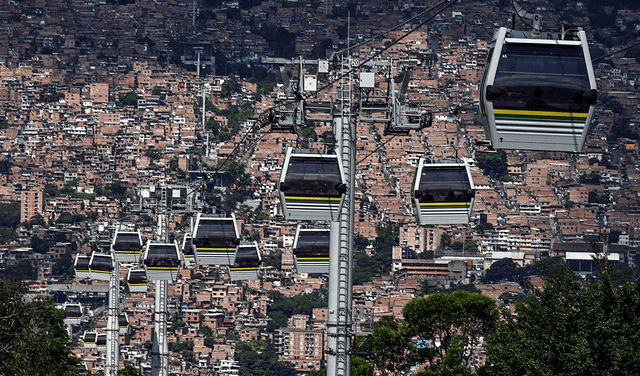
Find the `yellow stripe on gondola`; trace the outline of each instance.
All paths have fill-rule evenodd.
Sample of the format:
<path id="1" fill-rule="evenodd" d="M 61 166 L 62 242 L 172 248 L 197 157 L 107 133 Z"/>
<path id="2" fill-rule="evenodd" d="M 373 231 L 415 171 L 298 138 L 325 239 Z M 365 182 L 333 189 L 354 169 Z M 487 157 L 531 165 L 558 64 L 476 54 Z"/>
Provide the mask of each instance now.
<path id="1" fill-rule="evenodd" d="M 230 271 L 248 271 L 259 270 L 259 267 L 248 267 L 244 268 L 230 268 Z"/>
<path id="2" fill-rule="evenodd" d="M 312 201 L 329 201 L 340 202 L 341 198 L 339 197 L 312 197 L 292 196 L 285 196 L 285 200 L 289 200 Z"/>
<path id="3" fill-rule="evenodd" d="M 114 250 L 114 253 L 119 254 L 136 254 L 140 252 L 141 251 L 124 251 Z"/>
<path id="4" fill-rule="evenodd" d="M 438 203 L 420 203 L 420 207 L 469 207 L 471 203 L 469 202 L 442 202 Z"/>
<path id="5" fill-rule="evenodd" d="M 112 272 L 110 271 L 94 270 L 92 268 L 91 272 L 100 273 L 110 274 Z"/>
<path id="6" fill-rule="evenodd" d="M 229 247 L 225 248 L 196 248 L 197 251 L 217 252 L 235 252 L 236 248 L 235 247 L 231 248 L 227 248 Z"/>
<path id="7" fill-rule="evenodd" d="M 494 113 L 498 115 L 514 115 L 525 116 L 548 117 L 565 117 L 582 118 L 586 119 L 589 113 L 577 112 L 568 112 L 546 111 L 515 110 L 501 109 L 494 109 Z"/>
<path id="8" fill-rule="evenodd" d="M 129 283 L 130 286 L 145 286 L 148 284 L 146 283 Z"/>

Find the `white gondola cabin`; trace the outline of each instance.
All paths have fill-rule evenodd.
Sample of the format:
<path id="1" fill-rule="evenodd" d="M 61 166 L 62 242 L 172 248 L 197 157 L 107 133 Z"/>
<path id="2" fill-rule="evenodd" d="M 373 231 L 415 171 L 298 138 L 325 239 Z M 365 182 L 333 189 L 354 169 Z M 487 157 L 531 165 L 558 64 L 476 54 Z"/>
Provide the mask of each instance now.
<path id="1" fill-rule="evenodd" d="M 294 152 L 293 148 L 289 148 L 287 153 L 280 177 L 278 186 L 284 217 L 289 220 L 337 220 L 343 195 L 347 191 L 341 162 L 336 154 L 314 154 Z"/>
<path id="2" fill-rule="evenodd" d="M 242 244 L 238 245 L 235 257 L 235 263 L 229 267 L 230 280 L 254 280 L 259 279 L 259 275 L 261 260 L 261 256 L 256 242 L 249 244 Z"/>
<path id="3" fill-rule="evenodd" d="M 466 162 L 442 163 L 430 163 L 422 157 L 418 164 L 416 175 L 414 179 L 412 193 L 412 205 L 419 225 L 458 224 L 468 224 L 473 206 L 475 192 L 469 166 Z"/>
<path id="4" fill-rule="evenodd" d="M 90 278 L 91 276 L 89 265 L 90 265 L 90 257 L 86 255 L 82 254 L 77 254 L 74 262 L 74 266 L 75 274 L 76 278 L 81 279 Z"/>
<path id="5" fill-rule="evenodd" d="M 487 137 L 493 149 L 512 149 L 581 153 L 585 143 L 597 100 L 597 88 L 585 32 L 581 30 L 563 33 L 566 38 L 560 39 L 551 37 L 533 38 L 524 33 L 501 28 L 495 32 L 480 88 L 480 103 Z"/>
<path id="6" fill-rule="evenodd" d="M 298 226 L 295 237 L 293 246 L 294 264 L 298 273 L 320 273 L 324 274 L 329 273 L 329 253 L 330 229 L 306 229 Z"/>
<path id="7" fill-rule="evenodd" d="M 191 235 L 187 234 L 183 239 L 182 247 L 182 251 L 184 259 L 184 268 L 191 268 L 197 265 L 195 255 L 194 248 Z"/>
<path id="8" fill-rule="evenodd" d="M 198 265 L 233 265 L 236 249 L 239 242 L 239 237 L 236 220 L 233 214 L 229 217 L 212 217 L 201 214 L 199 214 L 195 225 L 195 229 L 192 241 L 194 254 Z"/>
<path id="9" fill-rule="evenodd" d="M 176 243 L 160 243 L 148 242 L 145 250 L 143 262 L 147 273 L 147 280 L 152 281 L 159 280 L 176 281 L 179 270 L 181 260 L 178 247 Z"/>
<path id="10" fill-rule="evenodd" d="M 100 351 L 106 351 L 107 345 L 107 334 L 105 333 L 97 333 L 96 338 L 96 348 Z"/>
<path id="11" fill-rule="evenodd" d="M 82 307 L 80 303 L 72 303 L 68 302 L 64 304 L 63 309 L 65 310 L 65 314 L 64 323 L 68 325 L 78 325 L 81 323 L 82 313 Z"/>
<path id="12" fill-rule="evenodd" d="M 148 286 L 148 282 L 145 269 L 129 269 L 127 279 L 129 286 L 129 292 L 134 293 L 147 292 Z"/>
<path id="13" fill-rule="evenodd" d="M 94 252 L 91 257 L 89 266 L 90 270 L 90 278 L 96 280 L 102 280 L 109 281 L 112 273 L 115 267 L 114 262 L 112 255 L 108 254 L 103 254 Z"/>
<path id="14" fill-rule="evenodd" d="M 128 316 L 126 312 L 123 312 L 118 315 L 118 321 L 119 331 L 122 335 L 123 334 L 127 333 L 128 329 L 129 319 L 128 321 Z"/>
<path id="15" fill-rule="evenodd" d="M 124 231 L 116 230 L 111 247 L 112 254 L 118 262 L 127 262 L 131 263 L 139 261 L 141 251 L 143 246 L 143 242 L 141 234 L 139 231 Z"/>
<path id="16" fill-rule="evenodd" d="M 96 348 L 96 342 L 97 332 L 93 331 L 85 331 L 83 335 L 82 340 L 84 344 L 84 348 Z"/>

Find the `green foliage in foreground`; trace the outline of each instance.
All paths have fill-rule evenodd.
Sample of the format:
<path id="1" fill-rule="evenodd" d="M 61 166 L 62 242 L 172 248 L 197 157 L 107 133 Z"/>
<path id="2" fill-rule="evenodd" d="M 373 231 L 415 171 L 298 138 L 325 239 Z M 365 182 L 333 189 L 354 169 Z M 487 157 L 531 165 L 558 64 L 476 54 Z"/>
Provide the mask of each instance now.
<path id="1" fill-rule="evenodd" d="M 599 279 L 591 278 L 583 286 L 568 266 L 557 268 L 547 277 L 544 288 L 535 290 L 533 298 L 528 301 L 528 306 L 517 302 L 517 319 L 505 313 L 496 333 L 488 338 L 487 351 L 487 365 L 478 373 L 487 375 L 640 375 L 638 356 L 640 352 L 640 284 L 627 281 L 620 286 L 613 284 L 614 273 L 601 258 L 596 261 L 601 272 Z"/>
<path id="2" fill-rule="evenodd" d="M 37 300 L 29 301 L 24 294 L 26 290 L 24 285 L 20 281 L 4 279 L 0 281 L 0 375 L 25 376 L 40 376 L 51 375 L 70 376 L 76 374 L 74 368 L 80 360 L 72 355 L 73 345 L 67 334 L 66 327 L 63 321 L 64 317 L 64 311 L 55 308 L 51 300 Z"/>
<path id="3" fill-rule="evenodd" d="M 359 338 L 354 344 L 379 375 L 395 375 L 407 371 L 412 366 L 421 365 L 427 368 L 417 376 L 465 376 L 474 374 L 470 361 L 473 354 L 466 350 L 482 345 L 481 338 L 486 338 L 486 365 L 476 370 L 480 376 L 526 375 L 640 375 L 638 356 L 640 352 L 640 285 L 625 278 L 621 285 L 614 283 L 616 270 L 606 265 L 603 257 L 596 259 L 599 274 L 584 280 L 577 277 L 565 263 L 538 264 L 545 276 L 545 287 L 535 290 L 527 299 L 516 299 L 516 315 L 512 316 L 509 310 L 499 313 L 493 300 L 483 295 L 462 291 L 445 294 L 437 293 L 410 301 L 403 310 L 404 321 L 399 325 L 391 316 L 376 322 L 373 335 L 362 346 Z M 360 368 L 365 376 L 373 373 Z"/>

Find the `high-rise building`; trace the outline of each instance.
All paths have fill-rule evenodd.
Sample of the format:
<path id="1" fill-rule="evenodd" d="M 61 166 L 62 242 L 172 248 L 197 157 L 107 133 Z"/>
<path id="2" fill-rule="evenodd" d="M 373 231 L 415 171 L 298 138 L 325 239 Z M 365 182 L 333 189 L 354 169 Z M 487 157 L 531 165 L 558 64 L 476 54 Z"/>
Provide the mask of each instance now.
<path id="1" fill-rule="evenodd" d="M 20 192 L 21 212 L 21 222 L 28 222 L 31 218 L 37 214 L 42 214 L 43 204 L 43 188 L 33 187 L 28 190 L 24 190 Z"/>

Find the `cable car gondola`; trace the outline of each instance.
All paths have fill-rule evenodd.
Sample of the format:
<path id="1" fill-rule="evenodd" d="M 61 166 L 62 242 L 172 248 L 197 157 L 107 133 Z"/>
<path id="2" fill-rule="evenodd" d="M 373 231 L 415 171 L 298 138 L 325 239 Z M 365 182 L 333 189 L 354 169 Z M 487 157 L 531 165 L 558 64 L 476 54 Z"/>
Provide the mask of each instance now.
<path id="1" fill-rule="evenodd" d="M 102 280 L 109 281 L 112 273 L 115 267 L 113 257 L 109 254 L 103 254 L 94 252 L 91 257 L 89 268 L 90 268 L 90 278 L 96 280 Z"/>
<path id="2" fill-rule="evenodd" d="M 96 348 L 100 351 L 106 351 L 107 343 L 107 334 L 105 333 L 97 333 L 96 338 Z"/>
<path id="3" fill-rule="evenodd" d="M 90 278 L 91 276 L 89 265 L 90 265 L 90 260 L 89 256 L 82 254 L 77 254 L 75 259 L 74 266 L 75 274 L 76 278 L 81 279 Z"/>
<path id="4" fill-rule="evenodd" d="M 480 89 L 480 104 L 485 123 L 485 131 L 493 149 L 510 149 L 571 152 L 581 152 L 584 146 L 597 99 L 597 89 L 585 32 L 581 30 L 563 31 L 564 39 L 547 37 L 532 38 L 523 32 L 501 28 L 495 31 Z"/>
<path id="5" fill-rule="evenodd" d="M 298 273 L 329 273 L 329 253 L 330 229 L 307 229 L 303 228 L 299 225 L 296 231 L 293 247 L 294 263 Z"/>
<path id="6" fill-rule="evenodd" d="M 426 158 L 421 158 L 419 161 L 412 192 L 412 202 L 417 220 L 419 225 L 456 224 L 468 224 L 472 210 L 475 192 L 469 166 L 466 162 L 444 163 L 426 163 Z"/>
<path id="7" fill-rule="evenodd" d="M 294 152 L 293 148 L 289 148 L 287 153 L 280 177 L 278 186 L 284 217 L 289 220 L 337 220 L 341 205 L 342 195 L 347 191 L 341 162 L 336 154 L 314 154 Z"/>
<path id="8" fill-rule="evenodd" d="M 197 265 L 232 265 L 234 262 L 234 257 L 239 238 L 235 216 L 222 218 L 218 217 L 210 217 L 200 213 L 197 218 L 195 229 L 192 241 Z"/>
<path id="9" fill-rule="evenodd" d="M 182 251 L 184 259 L 184 268 L 191 268 L 197 265 L 196 261 L 195 256 L 194 248 L 191 235 L 188 234 L 183 238 Z"/>
<path id="10" fill-rule="evenodd" d="M 97 332 L 93 331 L 85 331 L 82 338 L 84 344 L 84 348 L 96 348 L 96 342 Z"/>
<path id="11" fill-rule="evenodd" d="M 123 334 L 127 333 L 129 320 L 128 321 L 128 316 L 126 312 L 123 312 L 118 315 L 118 319 L 119 333 Z"/>
<path id="12" fill-rule="evenodd" d="M 64 323 L 68 325 L 78 325 L 81 323 L 82 311 L 82 307 L 80 303 L 70 303 L 68 302 L 64 304 L 63 309 L 65 310 L 65 314 Z"/>
<path id="13" fill-rule="evenodd" d="M 261 260 L 261 256 L 256 242 L 249 244 L 242 244 L 238 245 L 235 256 L 235 263 L 229 267 L 230 280 L 252 280 L 259 279 L 259 272 Z"/>
<path id="14" fill-rule="evenodd" d="M 158 243 L 148 242 L 144 255 L 143 263 L 144 263 L 147 274 L 147 278 L 149 281 L 156 280 L 176 281 L 180 265 L 179 249 L 176 243 Z"/>
<path id="15" fill-rule="evenodd" d="M 145 269 L 129 269 L 128 274 L 127 280 L 129 285 L 129 291 L 133 293 L 147 292 L 148 284 L 146 273 Z"/>
<path id="16" fill-rule="evenodd" d="M 122 231 L 116 230 L 111 247 L 112 253 L 117 262 L 138 262 L 140 254 L 143 244 L 141 235 L 139 231 Z"/>

